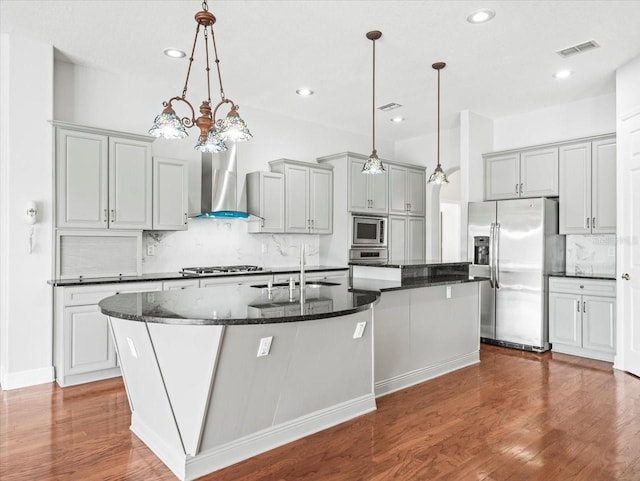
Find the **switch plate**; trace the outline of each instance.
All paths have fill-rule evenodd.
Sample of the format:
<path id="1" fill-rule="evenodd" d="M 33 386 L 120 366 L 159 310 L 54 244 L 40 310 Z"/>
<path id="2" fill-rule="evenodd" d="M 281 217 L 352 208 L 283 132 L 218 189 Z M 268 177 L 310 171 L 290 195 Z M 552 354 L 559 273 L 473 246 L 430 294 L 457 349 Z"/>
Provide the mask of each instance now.
<path id="1" fill-rule="evenodd" d="M 449 299 L 452 297 L 452 291 L 451 286 L 446 286 L 446 298 Z"/>
<path id="2" fill-rule="evenodd" d="M 147 245 L 147 256 L 154 256 L 155 254 L 155 246 L 151 244 L 149 245 Z"/>
<path id="3" fill-rule="evenodd" d="M 261 357 L 266 356 L 269 354 L 273 338 L 273 336 L 269 336 L 271 337 L 261 338 L 259 348 L 257 353 L 257 357 Z"/>
<path id="4" fill-rule="evenodd" d="M 357 323 L 353 336 L 353 339 L 357 339 L 362 337 L 363 336 L 366 325 L 366 321 L 362 321 Z"/>

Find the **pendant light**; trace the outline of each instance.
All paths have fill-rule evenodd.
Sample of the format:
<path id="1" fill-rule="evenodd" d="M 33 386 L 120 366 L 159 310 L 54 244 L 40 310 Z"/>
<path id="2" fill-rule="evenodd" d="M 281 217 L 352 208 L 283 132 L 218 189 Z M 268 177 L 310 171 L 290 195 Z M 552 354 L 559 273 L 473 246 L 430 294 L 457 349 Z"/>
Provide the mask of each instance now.
<path id="1" fill-rule="evenodd" d="M 231 100 L 225 97 L 222 81 L 220 66 L 213 28 L 216 18 L 208 9 L 207 0 L 203 0 L 202 5 L 202 10 L 194 14 L 197 25 L 186 76 L 185 82 L 181 96 L 176 96 L 163 103 L 164 109 L 155 119 L 149 134 L 153 136 L 168 139 L 184 139 L 188 134 L 186 129 L 197 125 L 200 131 L 199 140 L 194 149 L 203 152 L 221 152 L 227 150 L 226 141 L 242 141 L 249 140 L 252 136 L 245 123 L 238 114 L 238 106 Z M 206 62 L 207 99 L 203 101 L 199 109 L 201 115 L 196 120 L 193 106 L 186 98 L 190 74 L 194 57 L 195 50 L 201 28 L 203 32 Z M 209 35 L 211 39 L 220 89 L 220 100 L 212 111 L 210 80 L 209 41 Z M 178 117 L 173 108 L 173 101 L 186 103 L 191 112 L 191 116 Z M 225 104 L 230 104 L 230 110 L 224 119 L 215 120 L 218 109 Z"/>
<path id="2" fill-rule="evenodd" d="M 367 33 L 366 37 L 372 41 L 373 49 L 373 73 L 372 106 L 372 153 L 366 161 L 362 169 L 361 173 L 368 174 L 380 174 L 385 172 L 384 166 L 379 158 L 378 158 L 375 146 L 375 41 L 382 37 L 382 32 L 375 30 Z"/>
<path id="3" fill-rule="evenodd" d="M 437 95 L 438 95 L 437 108 L 437 165 L 433 173 L 429 178 L 428 183 L 439 185 L 450 183 L 441 167 L 440 160 L 440 72 L 447 64 L 443 62 L 438 62 L 436 63 L 432 64 L 432 68 L 438 71 L 438 88 Z"/>

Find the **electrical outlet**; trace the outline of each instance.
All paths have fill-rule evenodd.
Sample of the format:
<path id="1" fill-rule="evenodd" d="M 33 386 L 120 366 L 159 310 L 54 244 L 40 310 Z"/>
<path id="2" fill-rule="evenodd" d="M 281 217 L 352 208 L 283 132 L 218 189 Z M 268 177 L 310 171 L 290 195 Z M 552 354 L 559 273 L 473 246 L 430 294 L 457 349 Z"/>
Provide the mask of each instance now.
<path id="1" fill-rule="evenodd" d="M 446 298 L 449 299 L 452 297 L 452 291 L 451 286 L 446 286 Z"/>
<path id="2" fill-rule="evenodd" d="M 357 339 L 362 337 L 363 336 L 366 325 L 366 321 L 362 321 L 357 323 L 353 336 L 353 339 Z"/>
<path id="3" fill-rule="evenodd" d="M 269 354 L 271 345 L 273 340 L 273 336 L 269 336 L 271 337 L 262 338 L 260 341 L 259 348 L 257 353 L 257 357 L 267 356 Z"/>
<path id="4" fill-rule="evenodd" d="M 147 253 L 146 251 L 147 256 L 154 256 L 155 254 L 155 245 L 151 244 L 149 245 L 147 245 Z"/>
<path id="5" fill-rule="evenodd" d="M 268 253 L 268 245 L 266 243 L 262 243 L 264 244 L 261 244 L 261 251 L 263 254 Z"/>

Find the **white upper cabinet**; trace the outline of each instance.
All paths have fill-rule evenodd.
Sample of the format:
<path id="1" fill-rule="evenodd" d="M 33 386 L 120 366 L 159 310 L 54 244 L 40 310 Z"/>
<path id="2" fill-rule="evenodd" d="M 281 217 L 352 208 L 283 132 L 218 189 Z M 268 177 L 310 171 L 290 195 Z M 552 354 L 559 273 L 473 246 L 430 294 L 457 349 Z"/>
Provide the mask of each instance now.
<path id="1" fill-rule="evenodd" d="M 153 162 L 153 230 L 187 230 L 188 205 L 188 162 L 184 160 L 154 157 Z"/>
<path id="2" fill-rule="evenodd" d="M 417 262 L 424 262 L 425 258 L 425 217 L 400 215 L 400 216 L 393 215 L 389 217 L 388 230 L 389 262 L 394 263 Z"/>
<path id="3" fill-rule="evenodd" d="M 371 175 L 361 173 L 363 164 L 366 160 L 349 156 L 349 171 L 348 208 L 349 212 L 380 214 L 386 214 L 388 211 L 387 199 L 388 195 L 388 185 L 389 171 L 388 167 L 386 173 Z"/>
<path id="4" fill-rule="evenodd" d="M 549 196 L 557 196 L 559 187 L 558 158 L 558 147 L 546 148 L 501 154 L 493 154 L 485 156 L 485 200 L 492 200 Z"/>
<path id="5" fill-rule="evenodd" d="M 250 232 L 257 232 L 272 233 L 285 232 L 285 188 L 284 175 L 276 172 L 253 172 L 246 175 L 247 183 L 247 212 L 261 218 L 259 222 L 252 222 L 249 224 Z"/>
<path id="6" fill-rule="evenodd" d="M 389 176 L 389 214 L 407 215 L 424 216 L 426 211 L 425 204 L 426 176 L 424 169 L 413 168 L 391 164 L 386 168 Z"/>
<path id="7" fill-rule="evenodd" d="M 56 132 L 56 181 L 57 211 L 56 222 L 57 227 L 103 229 L 111 228 L 124 229 L 150 229 L 152 225 L 152 174 L 151 139 L 142 136 L 120 137 L 108 134 L 96 129 L 80 129 L 57 127 Z"/>
<path id="8" fill-rule="evenodd" d="M 616 207 L 615 203 L 616 183 L 616 150 L 615 137 L 608 138 L 571 144 L 560 147 L 560 173 L 559 226 L 560 234 L 588 234 L 615 233 L 616 227 Z"/>
<path id="9" fill-rule="evenodd" d="M 285 196 L 285 232 L 292 233 L 331 234 L 333 225 L 333 169 L 327 166 L 282 159 L 270 162 L 271 170 L 284 174 Z"/>

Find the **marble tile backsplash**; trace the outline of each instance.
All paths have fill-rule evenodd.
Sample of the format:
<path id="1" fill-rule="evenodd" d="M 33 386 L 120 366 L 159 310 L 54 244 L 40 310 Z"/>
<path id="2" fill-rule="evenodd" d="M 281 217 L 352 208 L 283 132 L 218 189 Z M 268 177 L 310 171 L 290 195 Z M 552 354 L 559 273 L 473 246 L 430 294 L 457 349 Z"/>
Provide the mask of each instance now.
<path id="1" fill-rule="evenodd" d="M 570 274 L 583 275 L 605 276 L 615 277 L 616 247 L 616 235 L 566 235 L 566 272 Z"/>
<path id="2" fill-rule="evenodd" d="M 248 223 L 242 220 L 189 219 L 188 231 L 143 231 L 142 245 L 143 249 L 142 266 L 143 273 L 167 272 L 179 271 L 182 267 L 247 264 L 268 267 L 290 267 L 299 265 L 300 245 L 306 244 L 306 264 L 311 265 L 319 265 L 319 235 L 281 234 L 248 234 Z M 153 256 L 147 255 L 147 249 L 150 244 L 155 252 Z"/>

